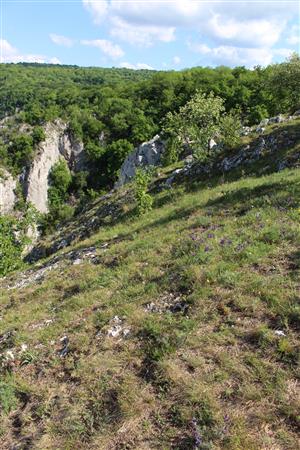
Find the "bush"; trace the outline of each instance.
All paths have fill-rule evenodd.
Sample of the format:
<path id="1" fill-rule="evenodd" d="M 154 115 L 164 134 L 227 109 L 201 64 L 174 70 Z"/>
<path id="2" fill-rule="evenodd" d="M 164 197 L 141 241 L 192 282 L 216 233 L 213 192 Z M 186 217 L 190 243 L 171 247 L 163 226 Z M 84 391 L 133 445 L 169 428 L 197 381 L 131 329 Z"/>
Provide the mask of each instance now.
<path id="1" fill-rule="evenodd" d="M 71 219 L 74 216 L 75 208 L 67 204 L 63 204 L 65 205 L 60 205 L 56 207 L 52 207 L 49 213 L 44 215 L 40 220 L 39 225 L 41 230 L 44 234 L 52 232 L 59 226 Z"/>
<path id="2" fill-rule="evenodd" d="M 263 119 L 268 117 L 268 112 L 267 108 L 263 105 L 258 105 L 251 108 L 250 109 L 248 115 L 248 121 L 250 125 L 260 123 Z"/>
<path id="3" fill-rule="evenodd" d="M 98 145 L 92 142 L 88 142 L 85 147 L 86 155 L 87 153 L 88 157 L 92 162 L 97 161 L 104 155 L 105 151 L 106 151 L 104 147 L 100 145 Z"/>
<path id="4" fill-rule="evenodd" d="M 177 143 L 177 151 L 180 152 L 180 146 L 188 144 L 193 150 L 194 155 L 199 159 L 203 159 L 207 156 L 209 151 L 208 146 L 209 140 L 215 136 L 220 130 L 220 123 L 221 115 L 224 110 L 224 101 L 219 97 L 215 96 L 212 92 L 208 95 L 198 91 L 187 104 L 180 108 L 178 113 L 168 113 L 166 117 L 164 128 L 166 135 L 171 137 L 173 141 L 173 145 Z M 175 154 L 174 148 L 172 151 Z"/>
<path id="5" fill-rule="evenodd" d="M 7 273 L 20 267 L 21 263 L 21 257 L 23 246 L 21 241 L 17 239 L 17 233 L 18 229 L 17 225 L 17 221 L 13 218 L 6 216 L 0 216 L 0 275 L 4 277 Z"/>
<path id="6" fill-rule="evenodd" d="M 28 166 L 31 162 L 33 158 L 34 153 L 33 152 L 33 139 L 30 135 L 22 134 L 13 138 L 8 150 L 9 156 L 12 162 L 12 166 L 19 170 L 21 170 L 24 166 Z"/>
<path id="7" fill-rule="evenodd" d="M 117 178 L 121 167 L 128 154 L 133 151 L 133 146 L 130 142 L 125 139 L 121 139 L 114 142 L 107 147 L 108 171 L 112 181 L 115 181 Z"/>
<path id="8" fill-rule="evenodd" d="M 135 192 L 135 196 L 137 203 L 137 211 L 138 215 L 142 215 L 151 210 L 153 203 L 153 198 L 147 193 L 148 187 L 152 177 L 151 171 L 147 171 L 142 169 L 137 169 L 135 177 L 135 184 L 134 188 Z"/>
<path id="9" fill-rule="evenodd" d="M 54 208 L 58 208 L 66 199 L 68 189 L 72 181 L 72 177 L 69 169 L 65 160 L 62 159 L 56 163 L 52 168 L 49 175 L 50 185 L 48 192 L 50 210 Z"/>
<path id="10" fill-rule="evenodd" d="M 27 232 L 30 226 L 37 222 L 37 211 L 30 205 L 28 205 L 21 220 L 17 220 L 16 218 L 8 216 L 0 216 L 0 276 L 4 276 L 8 273 L 21 267 L 22 265 L 22 253 L 26 244 L 27 244 L 31 241 L 27 236 Z"/>
<path id="11" fill-rule="evenodd" d="M 226 148 L 233 148 L 240 144 L 241 138 L 242 123 L 238 114 L 233 112 L 223 116 L 220 121 L 220 129 L 221 139 L 224 144 Z"/>
<path id="12" fill-rule="evenodd" d="M 18 400 L 17 400 L 15 387 L 10 383 L 1 380 L 0 383 L 0 408 L 3 412 L 6 415 L 17 407 L 18 403 Z"/>
<path id="13" fill-rule="evenodd" d="M 33 144 L 36 145 L 45 140 L 46 135 L 45 134 L 44 129 L 40 126 L 35 126 L 32 132 L 32 136 L 31 134 L 33 140 Z"/>
<path id="14" fill-rule="evenodd" d="M 175 163 L 178 161 L 180 154 L 180 144 L 177 138 L 175 137 L 170 137 L 167 141 L 166 149 L 163 155 L 162 162 L 164 166 L 167 166 Z"/>

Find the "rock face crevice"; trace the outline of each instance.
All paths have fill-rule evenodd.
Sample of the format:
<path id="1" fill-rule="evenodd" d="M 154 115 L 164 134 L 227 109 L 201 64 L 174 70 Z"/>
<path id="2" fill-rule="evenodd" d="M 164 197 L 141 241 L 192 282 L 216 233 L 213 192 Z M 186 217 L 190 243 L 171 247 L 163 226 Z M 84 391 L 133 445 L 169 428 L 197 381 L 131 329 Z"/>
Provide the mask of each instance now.
<path id="1" fill-rule="evenodd" d="M 143 143 L 131 153 L 127 157 L 122 166 L 121 166 L 119 179 L 115 185 L 116 188 L 120 187 L 129 182 L 133 178 L 138 167 L 152 166 L 156 166 L 160 164 L 162 156 L 165 150 L 165 146 L 159 135 L 156 135 L 153 139 L 147 142 Z"/>
<path id="2" fill-rule="evenodd" d="M 36 209 L 42 213 L 46 213 L 48 209 L 49 172 L 56 162 L 62 157 L 67 161 L 70 169 L 78 170 L 82 167 L 84 158 L 83 151 L 83 143 L 73 142 L 69 135 L 67 124 L 60 121 L 49 123 L 45 126 L 45 133 L 46 137 L 44 141 L 40 143 L 37 154 L 34 160 L 24 177 L 23 187 L 26 201 L 34 205 Z"/>
<path id="3" fill-rule="evenodd" d="M 13 209 L 17 198 L 15 192 L 17 184 L 17 180 L 13 178 L 11 174 L 7 171 L 1 168 L 0 179 L 0 214 L 6 214 L 10 213 Z"/>

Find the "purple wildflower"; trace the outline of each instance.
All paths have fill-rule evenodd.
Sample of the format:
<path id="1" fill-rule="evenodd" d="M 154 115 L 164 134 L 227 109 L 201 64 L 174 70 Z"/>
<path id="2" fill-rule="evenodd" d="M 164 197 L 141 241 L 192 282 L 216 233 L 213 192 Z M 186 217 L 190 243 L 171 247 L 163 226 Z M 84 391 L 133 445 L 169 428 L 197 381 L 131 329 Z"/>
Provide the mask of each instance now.
<path id="1" fill-rule="evenodd" d="M 226 414 L 224 417 L 224 425 L 222 430 L 223 434 L 227 434 L 229 429 L 230 423 L 230 419 L 229 415 Z"/>
<path id="2" fill-rule="evenodd" d="M 198 427 L 196 418 L 193 418 L 191 421 L 191 425 L 194 442 L 195 447 L 196 449 L 199 448 L 202 443 L 202 438 L 198 430 Z"/>
<path id="3" fill-rule="evenodd" d="M 244 243 L 241 243 L 239 244 L 238 245 L 235 249 L 237 252 L 241 252 L 243 249 L 244 251 L 245 245 Z"/>

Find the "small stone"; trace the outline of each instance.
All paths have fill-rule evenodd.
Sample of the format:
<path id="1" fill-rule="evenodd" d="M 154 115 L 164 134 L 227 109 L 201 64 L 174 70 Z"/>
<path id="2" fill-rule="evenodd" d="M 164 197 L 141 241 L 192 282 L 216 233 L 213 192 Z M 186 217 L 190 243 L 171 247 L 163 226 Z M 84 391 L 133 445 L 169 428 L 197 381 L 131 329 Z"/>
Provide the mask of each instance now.
<path id="1" fill-rule="evenodd" d="M 7 350 L 5 354 L 6 360 L 13 360 L 15 359 L 15 355 L 14 354 L 11 350 Z"/>
<path id="2" fill-rule="evenodd" d="M 44 322 L 46 327 L 53 323 L 55 321 L 52 319 L 46 319 L 48 320 L 44 320 L 46 321 Z"/>
<path id="3" fill-rule="evenodd" d="M 274 334 L 280 337 L 283 337 L 287 335 L 281 330 L 275 330 Z"/>
<path id="4" fill-rule="evenodd" d="M 111 337 L 118 337 L 122 331 L 122 327 L 120 325 L 116 325 L 114 326 L 107 331 L 107 335 Z"/>
<path id="5" fill-rule="evenodd" d="M 21 346 L 21 350 L 20 350 L 22 353 L 26 351 L 27 351 L 28 347 L 27 344 L 22 344 Z"/>
<path id="6" fill-rule="evenodd" d="M 265 129 L 264 127 L 259 126 L 256 128 L 256 132 L 259 133 L 264 133 Z"/>
<path id="7" fill-rule="evenodd" d="M 77 258 L 73 263 L 73 265 L 78 265 L 82 263 L 82 260 L 79 258 Z"/>
<path id="8" fill-rule="evenodd" d="M 184 159 L 184 163 L 187 164 L 192 164 L 194 160 L 194 159 L 193 155 L 189 155 Z"/>
<path id="9" fill-rule="evenodd" d="M 212 150 L 215 146 L 216 148 L 217 144 L 214 139 L 210 139 L 209 142 L 209 149 Z"/>
<path id="10" fill-rule="evenodd" d="M 123 336 L 126 337 L 130 334 L 130 329 L 129 328 L 125 328 L 123 331 Z"/>

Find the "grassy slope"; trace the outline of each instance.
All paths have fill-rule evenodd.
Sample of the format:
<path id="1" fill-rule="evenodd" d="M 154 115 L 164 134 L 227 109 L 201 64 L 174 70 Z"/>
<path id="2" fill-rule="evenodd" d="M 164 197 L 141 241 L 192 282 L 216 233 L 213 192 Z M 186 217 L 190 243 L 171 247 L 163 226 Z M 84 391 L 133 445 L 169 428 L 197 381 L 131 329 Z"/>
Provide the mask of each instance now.
<path id="1" fill-rule="evenodd" d="M 106 226 L 71 248 L 97 247 L 97 265 L 86 261 L 52 270 L 43 281 L 20 289 L 2 291 L 0 333 L 12 331 L 11 336 L 0 339 L 1 350 L 11 349 L 15 355 L 15 361 L 3 361 L 0 384 L 1 420 L 0 448 L 5 449 L 15 448 L 56 449 L 193 449 L 197 440 L 201 449 L 298 449 L 297 430 L 299 423 L 299 387 L 297 383 L 299 313 L 300 169 L 289 169 L 281 172 L 258 177 L 247 175 L 235 181 L 213 179 L 206 183 L 197 181 L 156 194 L 154 210 L 142 218 L 128 218 Z M 130 330 L 127 338 L 107 336 L 116 315 L 123 320 L 121 326 Z M 67 356 L 61 358 L 58 353 L 63 346 L 59 339 L 65 335 L 70 339 Z M 25 343 L 28 347 L 22 354 L 21 345 Z M 276 330 L 284 331 L 284 336 L 277 336 Z M 153 303 L 149 312 L 145 305 Z"/>

